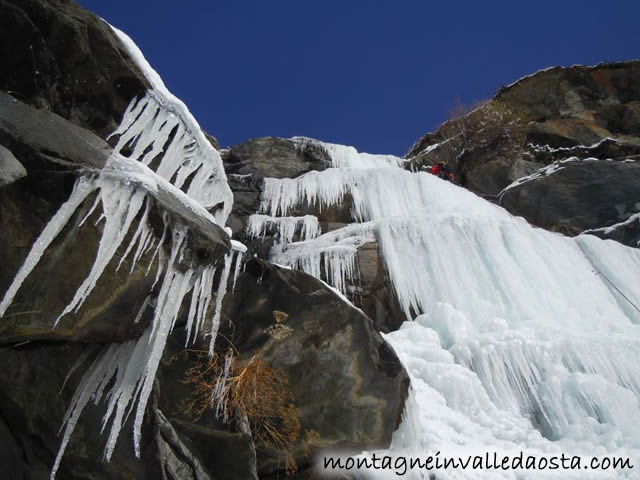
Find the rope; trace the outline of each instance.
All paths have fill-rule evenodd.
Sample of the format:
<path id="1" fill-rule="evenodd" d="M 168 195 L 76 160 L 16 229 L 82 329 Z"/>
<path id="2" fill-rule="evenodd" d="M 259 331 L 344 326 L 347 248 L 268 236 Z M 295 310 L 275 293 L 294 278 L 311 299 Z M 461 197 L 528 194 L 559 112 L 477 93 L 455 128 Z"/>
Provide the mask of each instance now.
<path id="1" fill-rule="evenodd" d="M 582 246 L 579 242 L 574 240 L 582 252 L 585 257 L 589 262 L 593 268 L 596 275 L 601 275 L 616 291 L 640 313 L 640 308 L 619 289 L 605 274 L 598 269 L 592 261 L 590 257 L 587 255 Z"/>
<path id="2" fill-rule="evenodd" d="M 611 284 L 616 291 L 620 293 L 625 300 L 627 300 L 640 314 L 640 308 L 621 291 L 605 274 L 600 271 L 596 269 L 597 270 L 595 272 L 597 276 L 599 274 Z"/>

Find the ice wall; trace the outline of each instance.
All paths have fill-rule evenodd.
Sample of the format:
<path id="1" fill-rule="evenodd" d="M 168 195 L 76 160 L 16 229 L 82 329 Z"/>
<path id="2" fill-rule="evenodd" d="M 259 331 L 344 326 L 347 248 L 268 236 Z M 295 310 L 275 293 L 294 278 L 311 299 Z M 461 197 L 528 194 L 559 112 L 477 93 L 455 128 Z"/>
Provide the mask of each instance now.
<path id="1" fill-rule="evenodd" d="M 540 453 L 563 451 L 571 455 L 627 455 L 640 465 L 640 434 L 636 426 L 640 420 L 640 369 L 636 368 L 640 352 L 640 251 L 587 235 L 571 238 L 539 229 L 465 190 L 427 173 L 411 173 L 390 162 L 371 161 L 348 147 L 326 149 L 334 157 L 333 168 L 292 179 L 265 179 L 261 209 L 275 216 L 306 207 L 322 209 L 352 198 L 354 224 L 307 241 L 290 243 L 283 251 L 273 252 L 273 260 L 323 278 L 343 292 L 358 281 L 354 259 L 360 244 L 377 239 L 388 277 L 408 320 L 399 331 L 386 335 L 411 376 L 412 388 L 402 425 L 394 437 L 391 451 L 460 453 L 460 449 L 515 451 L 522 449 Z M 504 475 L 439 471 L 437 478 L 519 478 L 512 472 Z M 604 474 L 598 478 L 632 478 L 629 470 Z M 406 478 L 430 478 L 426 472 L 414 472 Z"/>

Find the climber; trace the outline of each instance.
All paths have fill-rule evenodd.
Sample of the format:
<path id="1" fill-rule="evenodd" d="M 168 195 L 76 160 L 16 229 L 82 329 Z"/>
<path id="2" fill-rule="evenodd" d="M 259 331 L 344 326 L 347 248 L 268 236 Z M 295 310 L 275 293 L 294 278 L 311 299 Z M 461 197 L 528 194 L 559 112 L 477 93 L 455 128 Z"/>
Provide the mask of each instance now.
<path id="1" fill-rule="evenodd" d="M 452 171 L 450 167 L 446 164 L 440 162 L 434 165 L 433 165 L 431 169 L 431 173 L 445 180 L 452 181 L 450 182 L 455 183 L 455 175 Z"/>

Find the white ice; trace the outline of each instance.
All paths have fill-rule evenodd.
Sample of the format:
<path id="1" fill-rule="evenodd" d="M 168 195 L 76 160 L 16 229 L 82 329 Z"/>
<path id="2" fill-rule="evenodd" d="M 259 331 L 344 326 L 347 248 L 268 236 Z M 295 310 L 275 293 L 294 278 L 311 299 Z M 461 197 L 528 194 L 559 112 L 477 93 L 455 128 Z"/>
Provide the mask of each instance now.
<path id="1" fill-rule="evenodd" d="M 118 145 L 122 146 L 130 139 L 137 139 L 135 157 L 141 157 L 146 147 L 152 147 L 152 152 L 145 155 L 148 161 L 152 160 L 155 153 L 159 153 L 172 130 L 176 128 L 176 133 L 166 151 L 157 172 L 162 177 L 170 181 L 176 175 L 175 183 L 180 188 L 187 176 L 196 172 L 187 193 L 208 208 L 219 204 L 223 205 L 216 216 L 219 226 L 225 224 L 233 204 L 233 195 L 226 181 L 226 176 L 220 155 L 207 139 L 196 120 L 183 102 L 172 94 L 166 87 L 157 72 L 151 67 L 138 47 L 125 33 L 110 25 L 131 57 L 153 87 L 137 104 L 132 103 L 125 115 L 119 129 L 114 134 L 122 135 Z M 138 128 L 130 129 L 138 123 Z"/>
<path id="2" fill-rule="evenodd" d="M 357 283 L 357 269 L 353 264 L 359 245 L 376 239 L 388 277 L 408 321 L 401 329 L 386 336 L 398 354 L 413 382 L 403 421 L 394 438 L 391 450 L 457 452 L 462 448 L 549 453 L 563 451 L 570 455 L 628 455 L 637 466 L 640 454 L 640 369 L 636 368 L 640 352 L 640 251 L 587 235 L 571 238 L 539 229 L 463 189 L 425 173 L 412 173 L 396 167 L 359 168 L 366 158 L 355 161 L 333 161 L 336 167 L 290 179 L 265 179 L 261 211 L 277 217 L 302 208 L 320 209 L 340 204 L 348 194 L 352 199 L 354 224 L 303 242 L 293 242 L 273 260 L 323 278 L 344 293 L 349 283 Z M 441 478 L 499 478 L 494 472 L 484 477 L 479 473 L 446 472 Z M 568 159 L 539 171 L 525 181 L 556 172 Z M 605 474 L 598 478 L 632 478 L 630 470 Z M 509 472 L 503 478 L 525 478 Z M 412 478 L 429 478 L 416 473 Z"/>
<path id="3" fill-rule="evenodd" d="M 301 241 L 308 240 L 315 238 L 320 234 L 320 228 L 317 217 L 310 215 L 306 215 L 299 217 L 272 217 L 267 215 L 257 214 L 249 216 L 247 227 L 247 232 L 250 237 L 255 238 L 264 238 L 267 234 L 272 232 L 275 238 L 276 242 L 284 244 L 291 243 L 296 234 Z"/>

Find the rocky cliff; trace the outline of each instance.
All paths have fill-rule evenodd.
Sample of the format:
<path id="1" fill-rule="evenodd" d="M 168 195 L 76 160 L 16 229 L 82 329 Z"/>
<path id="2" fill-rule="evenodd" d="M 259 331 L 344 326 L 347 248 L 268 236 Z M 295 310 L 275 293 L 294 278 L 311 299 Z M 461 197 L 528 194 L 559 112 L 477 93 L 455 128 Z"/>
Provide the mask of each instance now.
<path id="1" fill-rule="evenodd" d="M 451 162 L 462 185 L 498 203 L 515 215 L 522 215 L 534 225 L 573 236 L 586 231 L 633 246 L 640 241 L 639 203 L 640 152 L 640 60 L 589 67 L 555 67 L 535 73 L 499 90 L 493 98 L 469 113 L 463 112 L 417 142 L 408 154 L 414 168 L 423 168 L 440 161 Z"/>

